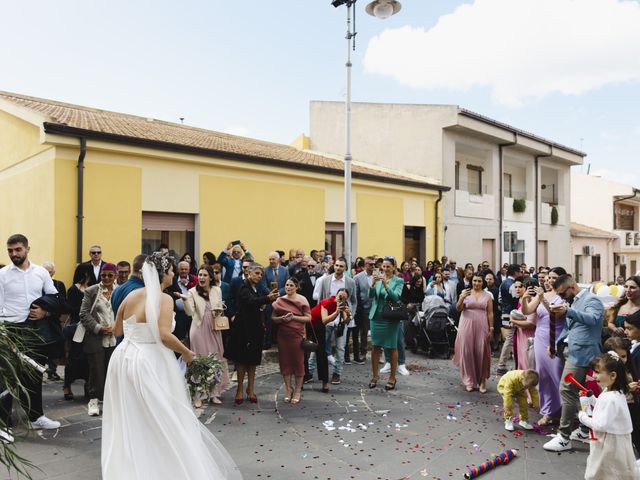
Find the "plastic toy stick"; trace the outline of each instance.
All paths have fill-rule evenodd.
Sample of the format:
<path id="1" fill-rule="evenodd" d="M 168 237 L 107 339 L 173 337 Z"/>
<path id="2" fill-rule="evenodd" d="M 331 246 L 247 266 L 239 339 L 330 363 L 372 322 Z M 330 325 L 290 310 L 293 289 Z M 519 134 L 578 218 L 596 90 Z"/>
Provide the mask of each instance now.
<path id="1" fill-rule="evenodd" d="M 510 449 L 505 451 L 501 453 L 495 457 L 482 464 L 473 467 L 469 467 L 468 472 L 464 474 L 464 478 L 468 480 L 471 479 L 476 478 L 482 474 L 497 467 L 501 465 L 505 465 L 517 455 L 517 450 Z"/>
<path id="2" fill-rule="evenodd" d="M 577 387 L 580 391 L 580 396 L 584 396 L 589 397 L 593 396 L 593 392 L 582 385 L 577 381 L 572 373 L 570 373 L 565 376 L 565 383 L 571 383 Z M 589 429 L 590 440 L 597 440 L 592 430 L 593 429 Z M 590 411 L 586 413 L 591 417 Z"/>

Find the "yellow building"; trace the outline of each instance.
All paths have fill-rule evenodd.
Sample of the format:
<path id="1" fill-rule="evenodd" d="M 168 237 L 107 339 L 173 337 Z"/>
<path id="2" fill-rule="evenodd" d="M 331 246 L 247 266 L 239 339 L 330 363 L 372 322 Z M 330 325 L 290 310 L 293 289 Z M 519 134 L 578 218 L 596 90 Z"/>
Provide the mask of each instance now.
<path id="1" fill-rule="evenodd" d="M 157 120 L 9 93 L 0 91 L 0 241 L 15 233 L 24 233 L 30 240 L 33 261 L 54 260 L 60 279 L 69 282 L 77 262 L 88 259 L 89 245 L 100 244 L 106 261 L 130 260 L 141 251 L 151 251 L 164 242 L 178 253 L 195 252 L 199 261 L 204 251 L 220 252 L 231 240 L 242 239 L 258 260 L 264 262 L 269 251 L 276 249 L 302 248 L 306 251 L 328 247 L 334 254 L 341 254 L 344 211 L 342 159 L 305 150 L 304 138 L 296 143 L 298 148 Z M 352 210 L 354 255 L 418 256 L 423 262 L 442 251 L 436 247 L 439 200 L 448 189 L 418 177 L 355 163 L 353 167 Z"/>

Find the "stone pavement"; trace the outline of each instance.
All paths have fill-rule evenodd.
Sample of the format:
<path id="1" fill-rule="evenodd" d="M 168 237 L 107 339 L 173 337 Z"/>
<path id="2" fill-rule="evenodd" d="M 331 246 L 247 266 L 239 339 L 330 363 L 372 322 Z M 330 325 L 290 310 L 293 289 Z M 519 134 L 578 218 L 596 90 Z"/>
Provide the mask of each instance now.
<path id="1" fill-rule="evenodd" d="M 407 353 L 411 376 L 399 378 L 397 390 L 388 394 L 381 386 L 369 391 L 370 365 L 345 365 L 341 386 L 332 386 L 330 394 L 321 394 L 319 381 L 306 385 L 300 405 L 284 404 L 281 379 L 274 364 L 263 365 L 256 387 L 259 404 L 232 405 L 233 392 L 226 392 L 223 405 L 217 408 L 209 406 L 199 416 L 230 452 L 246 479 L 382 480 L 387 479 L 462 479 L 468 465 L 479 464 L 506 448 L 518 449 L 520 455 L 509 464 L 482 475 L 487 479 L 582 479 L 589 445 L 578 443 L 574 452 L 560 454 L 544 452 L 541 445 L 549 439 L 541 432 L 505 432 L 501 415 L 501 399 L 496 392 L 497 377 L 490 380 L 488 394 L 466 393 L 460 385 L 457 371 L 450 360 L 433 360 Z M 63 421 L 63 427 L 56 431 L 31 432 L 19 442 L 19 452 L 37 464 L 42 471 L 34 471 L 34 478 L 86 480 L 100 479 L 100 447 L 101 419 L 87 416 L 80 385 L 74 386 L 79 400 L 66 403 L 62 398 L 61 384 L 57 382 L 45 386 L 45 411 L 50 417 Z M 15 478 L 0 472 L 0 479 Z M 531 413 L 531 421 L 537 420 L 539 415 Z"/>

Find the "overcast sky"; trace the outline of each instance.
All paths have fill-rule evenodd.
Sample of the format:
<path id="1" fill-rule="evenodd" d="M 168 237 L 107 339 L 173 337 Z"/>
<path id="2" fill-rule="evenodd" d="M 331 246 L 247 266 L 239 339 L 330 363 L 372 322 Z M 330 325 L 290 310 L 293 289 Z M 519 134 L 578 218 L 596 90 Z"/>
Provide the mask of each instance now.
<path id="1" fill-rule="evenodd" d="M 23 0 L 19 2 L 3 2 L 0 18 L 0 90 L 9 91 L 174 121 L 184 116 L 186 124 L 284 143 L 308 131 L 309 100 L 344 100 L 346 8 L 332 8 L 330 0 L 231 1 L 207 0 L 161 1 Z M 638 162 L 640 158 L 640 1 L 630 0 L 402 0 L 402 11 L 385 21 L 365 15 L 366 0 L 357 1 L 357 48 L 353 60 L 353 101 L 455 104 L 589 153 L 591 172 L 639 186 Z"/>

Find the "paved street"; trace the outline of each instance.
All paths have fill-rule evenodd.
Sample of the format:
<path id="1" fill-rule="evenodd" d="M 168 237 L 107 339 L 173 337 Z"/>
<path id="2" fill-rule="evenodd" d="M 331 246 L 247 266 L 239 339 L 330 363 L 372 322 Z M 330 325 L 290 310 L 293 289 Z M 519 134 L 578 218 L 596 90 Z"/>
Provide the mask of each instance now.
<path id="1" fill-rule="evenodd" d="M 435 479 L 462 478 L 467 465 L 479 464 L 506 448 L 516 448 L 521 454 L 510 463 L 484 475 L 487 479 L 582 479 L 589 445 L 579 443 L 575 452 L 560 454 L 546 453 L 541 446 L 547 439 L 543 432 L 509 433 L 504 430 L 500 412 L 501 399 L 496 392 L 496 378 L 491 378 L 487 395 L 463 392 L 451 360 L 428 360 L 424 356 L 407 354 L 412 376 L 400 378 L 397 391 L 388 394 L 382 387 L 369 391 L 366 384 L 370 377 L 368 366 L 346 365 L 342 385 L 333 387 L 329 395 L 321 393 L 318 381 L 305 387 L 302 401 L 298 406 L 282 403 L 281 379 L 273 364 L 263 367 L 256 390 L 260 400 L 258 405 L 232 406 L 232 392 L 226 393 L 224 406 L 217 408 L 209 407 L 201 413 L 201 418 L 228 449 L 240 467 L 245 479 L 307 479 L 330 480 Z M 45 386 L 45 412 L 53 418 L 63 420 L 63 427 L 57 431 L 30 434 L 20 442 L 19 451 L 37 464 L 43 471 L 34 473 L 34 478 L 89 480 L 100 478 L 100 433 L 101 419 L 88 417 L 80 395 L 81 385 L 74 386 L 78 401 L 66 402 L 62 399 L 61 383 L 52 383 Z"/>

